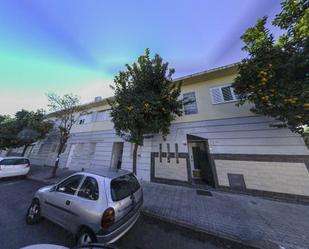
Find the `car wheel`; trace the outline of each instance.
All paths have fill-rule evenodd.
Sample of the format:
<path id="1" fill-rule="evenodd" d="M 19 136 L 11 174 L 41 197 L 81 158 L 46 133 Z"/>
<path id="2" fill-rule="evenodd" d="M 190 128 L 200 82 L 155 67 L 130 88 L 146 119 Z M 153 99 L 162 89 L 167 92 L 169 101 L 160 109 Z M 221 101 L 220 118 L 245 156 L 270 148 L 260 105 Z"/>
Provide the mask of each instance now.
<path id="1" fill-rule="evenodd" d="M 31 204 L 27 212 L 26 219 L 26 223 L 31 225 L 39 222 L 41 218 L 41 215 L 40 204 L 38 199 L 34 199 Z"/>
<path id="2" fill-rule="evenodd" d="M 80 247 L 91 243 L 95 243 L 97 242 L 96 238 L 94 234 L 91 230 L 86 228 L 82 228 L 77 235 L 77 246 Z"/>

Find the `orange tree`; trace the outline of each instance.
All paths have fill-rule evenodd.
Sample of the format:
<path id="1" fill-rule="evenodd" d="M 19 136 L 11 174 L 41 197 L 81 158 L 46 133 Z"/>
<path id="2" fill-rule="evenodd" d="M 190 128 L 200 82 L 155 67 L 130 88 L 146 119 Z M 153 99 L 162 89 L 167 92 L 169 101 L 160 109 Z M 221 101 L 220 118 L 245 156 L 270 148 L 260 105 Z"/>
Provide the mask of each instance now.
<path id="1" fill-rule="evenodd" d="M 309 123 L 309 0 L 286 0 L 281 3 L 281 11 L 272 22 L 272 25 L 279 27 L 282 32 L 279 38 L 275 40 L 269 29 L 265 27 L 267 21 L 267 17 L 258 20 L 255 26 L 247 29 L 241 38 L 245 43 L 243 50 L 249 54 L 239 65 L 239 75 L 236 79 L 234 84 L 235 92 L 239 95 L 240 99 L 239 105 L 249 102 L 253 103 L 252 111 L 259 114 L 270 116 L 282 121 L 290 128 L 294 131 L 302 133 L 303 127 Z"/>
<path id="2" fill-rule="evenodd" d="M 161 133 L 164 139 L 169 132 L 170 123 L 178 116 L 182 115 L 182 107 L 183 101 L 179 98 L 181 90 L 181 83 L 172 82 L 173 69 L 168 69 L 168 63 L 163 62 L 163 59 L 157 54 L 152 58 L 150 58 L 150 50 L 146 49 L 145 55 L 139 56 L 138 61 L 130 65 L 126 65 L 126 70 L 121 72 L 116 76 L 114 81 L 115 85 L 113 88 L 115 95 L 113 101 L 110 101 L 112 119 L 116 133 L 127 141 L 134 144 L 133 155 L 133 172 L 136 173 L 136 163 L 138 146 L 143 146 L 144 135 L 155 133 Z"/>

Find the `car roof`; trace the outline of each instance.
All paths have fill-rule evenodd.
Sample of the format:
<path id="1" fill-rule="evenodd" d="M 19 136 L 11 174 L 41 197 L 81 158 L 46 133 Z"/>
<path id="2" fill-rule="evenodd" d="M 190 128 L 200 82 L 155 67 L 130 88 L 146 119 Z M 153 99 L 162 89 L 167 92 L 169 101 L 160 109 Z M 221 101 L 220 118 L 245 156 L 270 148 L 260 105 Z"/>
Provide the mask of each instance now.
<path id="1" fill-rule="evenodd" d="M 0 157 L 0 160 L 5 159 L 29 159 L 25 157 L 12 156 L 8 156 L 6 157 Z"/>
<path id="2" fill-rule="evenodd" d="M 125 175 L 131 173 L 130 171 L 121 169 L 106 168 L 102 168 L 102 169 L 95 170 L 91 169 L 86 169 L 81 173 L 88 173 L 105 177 L 112 179 Z"/>

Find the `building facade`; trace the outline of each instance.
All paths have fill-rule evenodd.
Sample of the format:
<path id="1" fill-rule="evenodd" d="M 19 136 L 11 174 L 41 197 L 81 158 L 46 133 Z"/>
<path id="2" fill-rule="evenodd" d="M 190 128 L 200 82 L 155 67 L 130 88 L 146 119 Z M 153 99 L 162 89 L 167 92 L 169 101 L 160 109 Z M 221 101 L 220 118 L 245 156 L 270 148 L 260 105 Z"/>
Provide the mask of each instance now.
<path id="1" fill-rule="evenodd" d="M 233 64 L 181 78 L 182 82 L 182 94 L 184 98 L 192 100 L 184 108 L 184 115 L 173 122 L 170 128 L 170 132 L 165 142 L 159 134 L 150 135 L 145 138 L 143 146 L 138 149 L 137 170 L 138 178 L 148 181 L 163 182 L 181 184 L 204 184 L 221 189 L 246 192 L 257 194 L 300 199 L 309 197 L 309 151 L 301 136 L 285 128 L 278 128 L 275 120 L 262 116 L 257 116 L 250 111 L 250 105 L 236 107 L 237 99 L 231 85 L 237 74 L 237 65 Z M 72 129 L 72 135 L 60 159 L 60 167 L 65 167 L 76 170 L 87 168 L 99 170 L 103 167 L 121 168 L 132 170 L 133 145 L 116 136 L 109 114 L 110 112 L 107 100 L 100 100 L 86 105 L 87 111 L 77 114 L 78 120 Z M 28 149 L 27 154 L 33 164 L 42 165 L 53 165 L 56 159 L 57 142 L 53 136 L 49 137 Z"/>

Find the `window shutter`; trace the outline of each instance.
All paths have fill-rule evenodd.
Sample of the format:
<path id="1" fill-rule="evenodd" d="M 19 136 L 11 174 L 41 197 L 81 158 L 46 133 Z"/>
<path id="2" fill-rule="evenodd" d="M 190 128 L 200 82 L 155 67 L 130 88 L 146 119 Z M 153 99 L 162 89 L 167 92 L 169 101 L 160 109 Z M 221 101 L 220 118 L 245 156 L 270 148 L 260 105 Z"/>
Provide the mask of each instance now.
<path id="1" fill-rule="evenodd" d="M 224 102 L 223 97 L 221 91 L 221 87 L 218 87 L 214 88 L 210 88 L 210 92 L 212 103 L 212 104 L 216 104 Z"/>
<path id="2" fill-rule="evenodd" d="M 226 87 L 222 87 L 221 89 L 224 101 L 233 101 L 234 97 L 232 92 L 232 88 L 229 86 L 224 86 Z"/>

